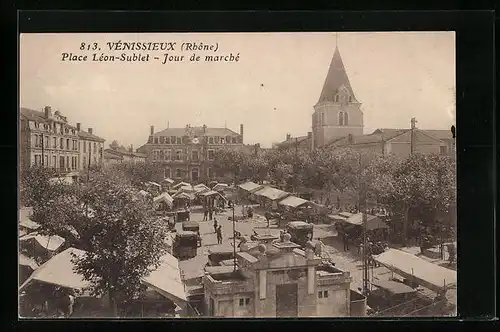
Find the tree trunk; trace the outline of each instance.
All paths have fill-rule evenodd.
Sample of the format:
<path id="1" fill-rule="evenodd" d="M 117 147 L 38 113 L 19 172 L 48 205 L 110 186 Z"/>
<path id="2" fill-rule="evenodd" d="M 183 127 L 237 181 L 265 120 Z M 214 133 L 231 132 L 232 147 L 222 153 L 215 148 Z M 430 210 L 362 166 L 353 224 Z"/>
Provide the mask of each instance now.
<path id="1" fill-rule="evenodd" d="M 110 312 L 112 317 L 118 317 L 118 309 L 117 305 L 116 296 L 113 295 L 112 292 L 109 292 L 108 297 L 109 295 L 109 300 Z"/>

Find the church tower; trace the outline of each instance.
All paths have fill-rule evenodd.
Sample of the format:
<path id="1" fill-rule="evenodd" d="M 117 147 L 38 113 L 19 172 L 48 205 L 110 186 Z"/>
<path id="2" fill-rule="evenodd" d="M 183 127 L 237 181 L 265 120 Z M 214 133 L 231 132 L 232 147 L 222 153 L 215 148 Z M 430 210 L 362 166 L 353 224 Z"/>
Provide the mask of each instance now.
<path id="1" fill-rule="evenodd" d="M 361 106 L 354 94 L 339 51 L 337 46 L 336 46 L 319 100 L 314 107 L 314 111 L 312 118 L 313 148 L 321 147 L 338 138 L 346 137 L 350 134 L 354 136 L 363 135 L 363 114 L 360 108 Z"/>

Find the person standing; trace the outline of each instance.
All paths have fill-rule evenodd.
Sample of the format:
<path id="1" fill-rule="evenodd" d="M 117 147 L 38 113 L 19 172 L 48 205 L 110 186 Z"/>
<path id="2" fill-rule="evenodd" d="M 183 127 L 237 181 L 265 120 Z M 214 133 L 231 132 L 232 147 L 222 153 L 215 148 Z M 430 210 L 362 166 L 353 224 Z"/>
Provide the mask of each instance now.
<path id="1" fill-rule="evenodd" d="M 209 220 L 212 220 L 213 218 L 213 211 L 211 205 L 209 208 Z"/>
<path id="2" fill-rule="evenodd" d="M 348 251 L 349 249 L 349 238 L 347 232 L 343 232 L 343 239 L 344 251 Z"/>
<path id="3" fill-rule="evenodd" d="M 217 236 L 217 240 L 218 244 L 222 244 L 222 231 L 221 226 L 220 224 L 217 228 L 217 232 L 216 230 Z"/>
<path id="4" fill-rule="evenodd" d="M 204 210 L 204 214 L 203 221 L 207 221 L 208 212 L 205 206 Z"/>
<path id="5" fill-rule="evenodd" d="M 214 233 L 217 233 L 218 223 L 217 219 L 215 217 L 214 220 L 214 226 L 213 224 L 214 229 Z"/>

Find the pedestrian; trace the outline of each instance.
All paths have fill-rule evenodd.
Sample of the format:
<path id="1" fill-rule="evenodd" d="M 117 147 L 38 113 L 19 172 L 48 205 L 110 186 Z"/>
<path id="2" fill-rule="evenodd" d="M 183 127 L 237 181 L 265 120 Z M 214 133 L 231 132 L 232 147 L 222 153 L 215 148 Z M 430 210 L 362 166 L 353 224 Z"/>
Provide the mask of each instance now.
<path id="1" fill-rule="evenodd" d="M 203 221 L 207 221 L 207 218 L 208 212 L 206 208 L 204 210 L 204 214 Z"/>
<path id="2" fill-rule="evenodd" d="M 213 211 L 211 207 L 209 209 L 209 220 L 212 220 L 213 218 Z"/>
<path id="3" fill-rule="evenodd" d="M 218 244 L 222 244 L 222 230 L 220 224 L 217 228 L 217 240 Z"/>
<path id="4" fill-rule="evenodd" d="M 217 233 L 218 222 L 216 218 L 214 218 L 214 226 L 213 224 L 214 229 L 214 233 Z"/>
<path id="5" fill-rule="evenodd" d="M 349 241 L 347 232 L 344 232 L 343 235 L 343 239 L 344 251 L 348 251 L 349 249 Z"/>

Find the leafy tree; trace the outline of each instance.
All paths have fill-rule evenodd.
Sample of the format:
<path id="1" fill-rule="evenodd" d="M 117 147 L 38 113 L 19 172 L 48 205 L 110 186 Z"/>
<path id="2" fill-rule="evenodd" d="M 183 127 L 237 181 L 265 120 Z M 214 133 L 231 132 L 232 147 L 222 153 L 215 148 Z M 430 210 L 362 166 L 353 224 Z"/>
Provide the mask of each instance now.
<path id="1" fill-rule="evenodd" d="M 147 163 L 140 163 L 126 162 L 113 165 L 109 172 L 117 174 L 121 174 L 121 176 L 129 180 L 134 185 L 138 186 L 142 183 L 150 181 L 159 182 L 164 179 L 164 170 L 160 165 L 153 163 L 145 162 Z"/>

